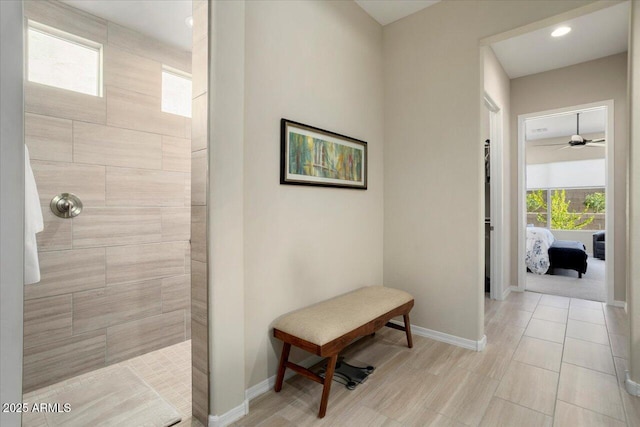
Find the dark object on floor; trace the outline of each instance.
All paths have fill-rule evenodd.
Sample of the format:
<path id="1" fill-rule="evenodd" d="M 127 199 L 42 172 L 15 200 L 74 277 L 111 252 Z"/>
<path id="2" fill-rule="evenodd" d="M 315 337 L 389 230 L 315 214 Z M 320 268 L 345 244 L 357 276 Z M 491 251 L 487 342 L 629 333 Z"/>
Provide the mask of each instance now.
<path id="1" fill-rule="evenodd" d="M 555 268 L 568 269 L 574 270 L 578 272 L 578 277 L 582 279 L 582 274 L 586 273 L 587 269 L 587 260 L 588 256 L 586 252 L 586 247 L 581 242 L 571 241 L 556 240 L 551 246 L 548 251 L 550 264 L 549 273 L 552 274 Z"/>
<path id="2" fill-rule="evenodd" d="M 346 386 L 347 389 L 354 390 L 358 384 L 362 384 L 375 369 L 373 366 L 359 367 L 351 365 L 345 362 L 343 357 L 339 357 L 335 367 L 334 377 L 333 380 Z M 325 376 L 327 367 L 326 363 L 318 373 L 323 379 Z"/>
<path id="3" fill-rule="evenodd" d="M 593 254 L 594 258 L 599 258 L 597 259 L 605 260 L 605 231 L 600 231 L 593 234 Z"/>

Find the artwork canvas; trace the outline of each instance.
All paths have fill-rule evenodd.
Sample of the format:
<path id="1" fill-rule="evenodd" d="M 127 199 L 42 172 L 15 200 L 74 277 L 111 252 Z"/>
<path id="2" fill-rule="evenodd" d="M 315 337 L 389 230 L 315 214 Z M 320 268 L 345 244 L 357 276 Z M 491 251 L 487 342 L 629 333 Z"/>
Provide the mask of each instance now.
<path id="1" fill-rule="evenodd" d="M 282 118 L 281 123 L 281 184 L 310 185 L 367 189 L 367 143 L 356 139 L 317 128 L 288 120 Z"/>

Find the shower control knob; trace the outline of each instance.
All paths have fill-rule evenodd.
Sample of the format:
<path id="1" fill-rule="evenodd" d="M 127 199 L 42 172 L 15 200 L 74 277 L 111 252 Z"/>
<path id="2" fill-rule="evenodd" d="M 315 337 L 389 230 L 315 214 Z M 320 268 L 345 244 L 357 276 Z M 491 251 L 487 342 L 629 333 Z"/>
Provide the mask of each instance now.
<path id="1" fill-rule="evenodd" d="M 51 200 L 50 205 L 51 211 L 58 217 L 66 219 L 76 217 L 82 212 L 83 204 L 77 196 L 71 193 L 62 193 L 57 195 Z"/>

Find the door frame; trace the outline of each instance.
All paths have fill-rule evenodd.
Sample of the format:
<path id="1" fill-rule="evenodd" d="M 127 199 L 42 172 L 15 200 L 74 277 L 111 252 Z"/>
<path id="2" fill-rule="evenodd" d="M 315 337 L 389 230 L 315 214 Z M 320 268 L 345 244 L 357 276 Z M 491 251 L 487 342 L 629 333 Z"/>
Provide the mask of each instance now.
<path id="1" fill-rule="evenodd" d="M 614 299 L 615 267 L 615 223 L 614 196 L 615 192 L 614 181 L 614 147 L 615 143 L 614 128 L 614 101 L 611 99 L 602 101 L 519 115 L 518 120 L 517 164 L 518 186 L 517 198 L 518 214 L 518 256 L 517 260 L 518 272 L 518 281 L 517 286 L 513 286 L 512 290 L 524 292 L 526 287 L 526 267 L 524 262 L 526 249 L 526 168 L 525 155 L 526 151 L 524 126 L 527 119 L 565 114 L 578 111 L 604 107 L 607 112 L 607 118 L 605 130 L 606 150 L 605 165 L 606 171 L 605 176 L 606 200 L 605 223 L 606 240 L 605 251 L 605 280 L 607 289 L 606 304 L 611 305 L 618 305 Z"/>
<path id="2" fill-rule="evenodd" d="M 491 274 L 490 299 L 504 300 L 512 289 L 504 286 L 504 250 L 507 246 L 504 240 L 504 223 L 503 162 L 503 111 L 488 93 L 484 92 L 484 107 L 488 109 L 490 121 L 489 126 L 490 144 L 489 148 L 490 162 L 490 224 L 492 228 L 490 235 L 490 266 Z"/>

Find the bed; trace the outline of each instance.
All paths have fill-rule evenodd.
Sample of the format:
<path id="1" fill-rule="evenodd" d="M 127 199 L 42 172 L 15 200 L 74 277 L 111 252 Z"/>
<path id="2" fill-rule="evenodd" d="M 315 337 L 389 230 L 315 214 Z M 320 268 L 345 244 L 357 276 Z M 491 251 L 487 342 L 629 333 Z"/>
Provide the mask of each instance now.
<path id="1" fill-rule="evenodd" d="M 542 275 L 548 272 L 552 274 L 556 268 L 574 270 L 578 273 L 578 277 L 582 279 L 582 274 L 586 273 L 588 256 L 586 252 L 586 247 L 581 242 L 575 241 L 570 241 L 556 240 L 552 233 L 546 228 L 532 227 L 527 227 L 526 250 L 526 263 L 527 269 L 533 273 Z"/>

